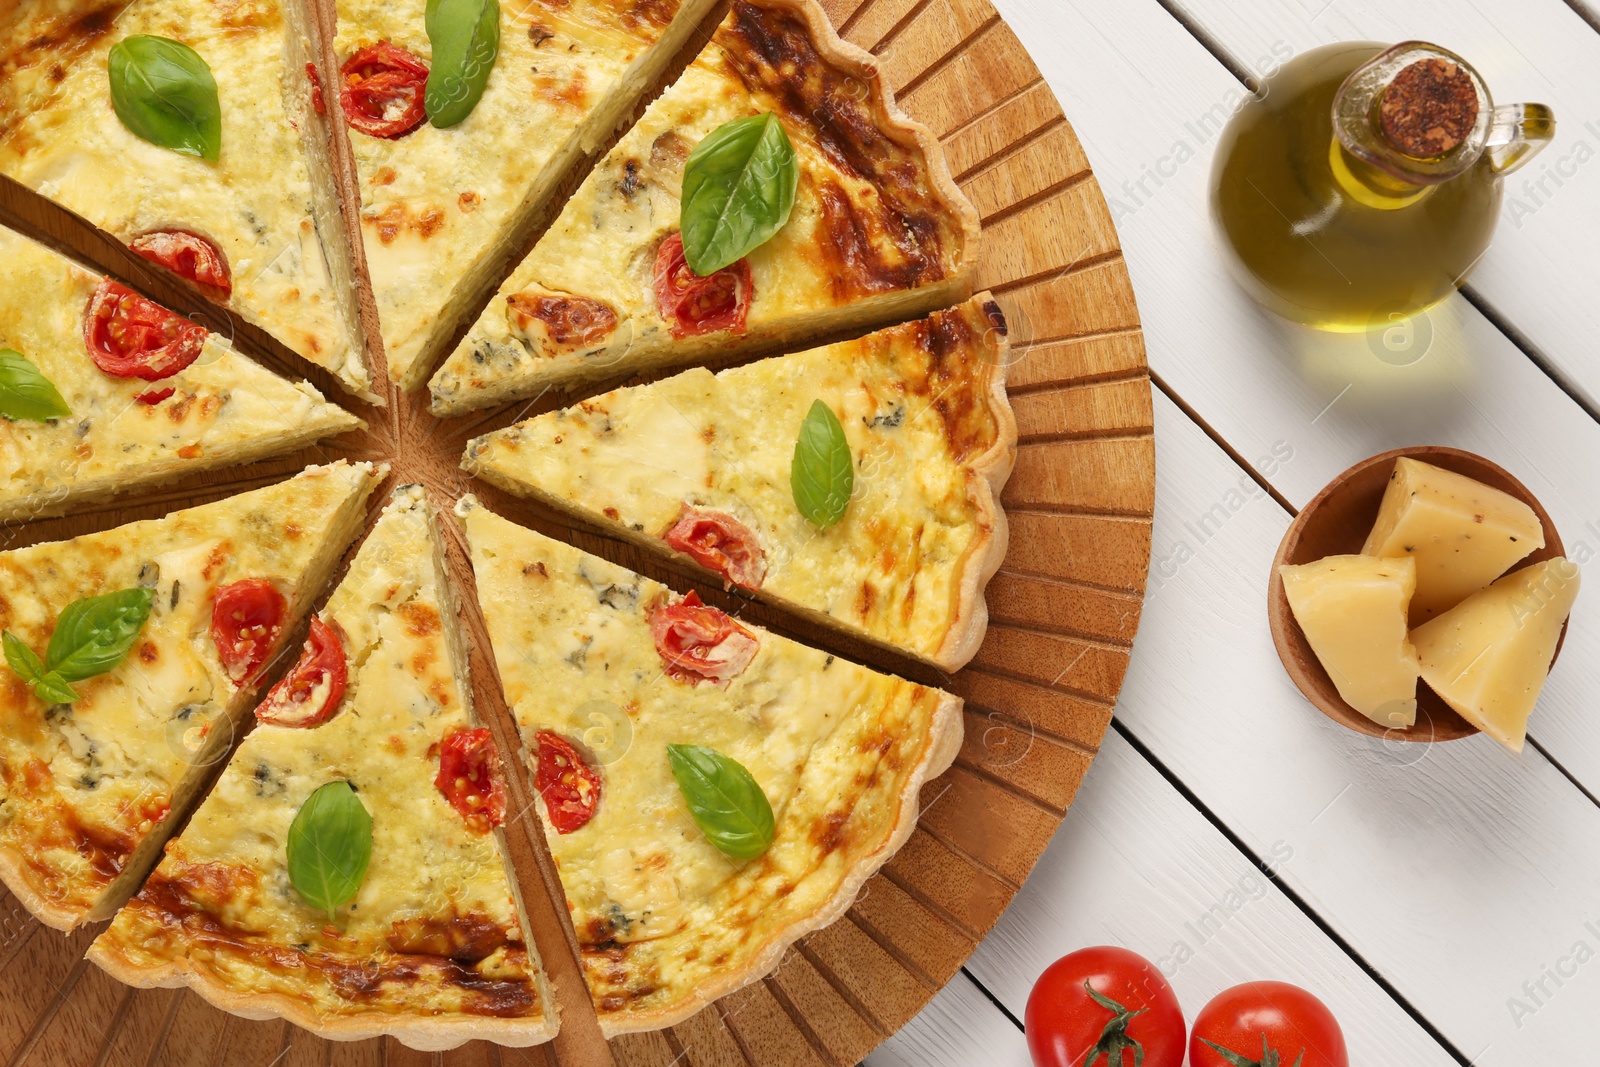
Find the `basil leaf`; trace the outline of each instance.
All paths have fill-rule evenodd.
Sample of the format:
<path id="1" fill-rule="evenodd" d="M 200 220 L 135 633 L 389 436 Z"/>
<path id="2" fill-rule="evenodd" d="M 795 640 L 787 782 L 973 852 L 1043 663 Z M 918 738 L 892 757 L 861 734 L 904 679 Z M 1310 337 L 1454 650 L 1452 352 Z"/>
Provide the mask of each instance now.
<path id="1" fill-rule="evenodd" d="M 153 593 L 149 588 L 133 588 L 81 599 L 70 604 L 59 616 L 44 661 L 46 669 L 65 683 L 85 680 L 111 671 L 121 663 L 135 642 L 152 609 Z"/>
<path id="2" fill-rule="evenodd" d="M 119 119 L 132 134 L 154 145 L 213 162 L 219 160 L 221 145 L 221 111 L 216 82 L 207 62 L 189 46 L 168 38 L 137 34 L 120 41 L 109 50 L 108 66 L 112 104 Z"/>
<path id="3" fill-rule="evenodd" d="M 289 829 L 286 845 L 288 875 L 294 888 L 306 902 L 327 912 L 331 922 L 336 909 L 355 897 L 367 871 L 372 851 L 372 818 L 347 781 L 333 781 L 320 786 L 301 806 Z"/>
<path id="4" fill-rule="evenodd" d="M 813 404 L 802 424 L 793 455 L 791 469 L 791 486 L 796 507 L 807 520 L 819 528 L 826 528 L 837 523 L 844 515 L 854 489 L 853 459 L 842 425 L 830 407 L 818 398 Z"/>
<path id="5" fill-rule="evenodd" d="M 432 63 L 426 83 L 424 106 L 431 123 L 438 128 L 452 127 L 465 120 L 480 100 L 497 57 L 499 41 L 499 0 L 428 0 L 425 12 L 425 26 L 432 48 Z"/>
<path id="6" fill-rule="evenodd" d="M 6 629 L 3 633 L 4 654 L 7 663 L 15 673 L 31 686 L 34 693 L 43 702 L 50 705 L 75 702 L 78 698 L 76 693 L 56 672 L 48 672 L 38 656 L 10 631 Z"/>
<path id="7" fill-rule="evenodd" d="M 761 855 L 771 845 L 775 830 L 773 813 L 768 799 L 750 772 L 737 761 L 710 748 L 693 745 L 668 745 L 668 753 L 672 771 L 697 826 L 710 842 L 726 855 L 738 860 L 749 860 Z"/>
<path id="8" fill-rule="evenodd" d="M 71 412 L 57 388 L 40 371 L 34 364 L 17 351 L 10 349 L 0 349 L 0 416 L 11 420 L 24 419 L 41 422 L 69 416 Z"/>
<path id="9" fill-rule="evenodd" d="M 705 277 L 735 262 L 770 239 L 787 223 L 793 207 L 798 181 L 798 166 L 793 146 L 780 121 L 771 112 L 727 122 L 700 141 L 690 153 L 685 166 L 680 213 L 680 226 L 686 262 L 697 275 Z"/>

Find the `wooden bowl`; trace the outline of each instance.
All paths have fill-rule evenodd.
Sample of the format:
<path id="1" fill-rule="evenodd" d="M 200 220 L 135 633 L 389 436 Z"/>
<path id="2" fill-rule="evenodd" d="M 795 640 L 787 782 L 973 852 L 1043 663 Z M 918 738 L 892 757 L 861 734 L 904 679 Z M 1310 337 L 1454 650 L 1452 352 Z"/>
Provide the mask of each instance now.
<path id="1" fill-rule="evenodd" d="M 1301 510 L 1284 535 L 1271 568 L 1268 596 L 1269 621 L 1275 645 L 1286 671 L 1308 700 L 1332 719 L 1358 732 L 1388 740 L 1427 742 L 1456 740 L 1479 732 L 1419 680 L 1417 720 L 1410 728 L 1384 728 L 1344 702 L 1293 616 L 1277 569 L 1283 564 L 1305 564 L 1330 555 L 1359 553 L 1372 526 L 1396 460 L 1404 455 L 1464 475 L 1509 494 L 1531 506 L 1543 526 L 1545 546 L 1517 563 L 1511 571 L 1564 554 L 1561 538 L 1545 508 L 1519 480 L 1493 462 L 1467 451 L 1444 447 L 1424 446 L 1392 450 L 1366 459 L 1340 474 Z M 1557 657 L 1567 629 L 1564 624 L 1556 652 Z"/>

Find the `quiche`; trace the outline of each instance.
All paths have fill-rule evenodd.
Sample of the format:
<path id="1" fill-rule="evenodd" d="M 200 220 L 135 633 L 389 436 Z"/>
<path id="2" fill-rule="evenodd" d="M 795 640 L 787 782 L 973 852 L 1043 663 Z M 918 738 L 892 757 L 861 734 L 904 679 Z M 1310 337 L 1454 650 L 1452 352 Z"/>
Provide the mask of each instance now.
<path id="1" fill-rule="evenodd" d="M 107 917 L 135 891 L 217 760 L 225 754 L 269 661 L 306 611 L 365 518 L 365 500 L 385 472 L 371 465 L 342 462 L 309 469 L 288 481 L 156 519 L 0 554 L 0 625 L 6 632 L 6 668 L 0 671 L 0 877 L 26 908 L 50 926 L 66 929 Z M 84 612 L 89 597 L 142 604 L 147 612 L 124 658 L 94 676 L 70 681 L 75 700 L 59 701 L 17 671 L 20 646 L 52 666 L 61 636 L 79 665 L 119 623 L 103 610 Z"/>
<path id="2" fill-rule="evenodd" d="M 469 444 L 462 466 L 492 483 L 569 511 L 657 551 L 680 553 L 729 581 L 791 610 L 955 671 L 975 654 L 988 622 L 983 589 L 1005 553 L 1006 523 L 996 500 L 1014 461 L 1017 430 L 1003 387 L 1008 351 L 1003 315 L 985 293 L 955 308 L 852 341 L 768 359 L 713 374 L 702 367 L 638 387 L 623 388 L 480 437 Z M 811 408 L 819 402 L 837 419 L 853 470 L 853 490 L 838 522 L 820 529 L 799 510 L 792 482 L 796 443 Z"/>
<path id="3" fill-rule="evenodd" d="M 736 0 L 702 52 L 591 173 L 526 259 L 514 270 L 430 383 L 432 410 L 444 416 L 586 380 L 700 363 L 708 357 L 777 350 L 821 336 L 860 332 L 921 314 L 968 297 L 978 250 L 978 216 L 953 183 L 940 147 L 928 131 L 899 112 L 873 57 L 839 40 L 813 0 Z M 733 264 L 702 279 L 687 267 L 679 227 L 685 163 L 698 142 L 730 121 L 762 113 L 777 115 L 796 153 L 797 184 L 792 213 L 776 235 Z"/>
<path id="4" fill-rule="evenodd" d="M 143 488 L 190 473 L 249 461 L 298 448 L 312 441 L 362 427 L 362 421 L 327 401 L 308 383 L 285 381 L 234 350 L 226 340 L 12 231 L 0 228 L 0 349 L 28 362 L 58 393 L 67 412 L 54 418 L 0 420 L 0 520 L 32 518 L 65 511 L 69 506 Z M 127 343 L 125 327 L 141 324 L 150 328 L 142 344 Z M 9 378 L 0 382 L 0 401 L 22 384 Z"/>
<path id="5" fill-rule="evenodd" d="M 348 1039 L 390 1035 L 414 1048 L 439 1051 L 478 1037 L 518 1047 L 549 1040 L 555 1030 L 555 1011 L 536 956 L 523 937 L 524 924 L 500 837 L 506 799 L 494 742 L 473 716 L 465 660 L 431 509 L 420 486 L 399 488 L 313 626 L 300 661 L 255 711 L 258 723 L 142 889 L 91 947 L 89 957 L 122 981 L 139 986 L 186 984 L 220 1007 L 251 1018 L 280 1016 L 326 1037 Z M 353 897 L 344 903 L 306 900 L 289 856 L 292 826 L 314 792 L 329 783 L 347 783 L 371 818 L 371 857 Z"/>
<path id="6" fill-rule="evenodd" d="M 332 373 L 343 388 L 376 403 L 358 323 L 352 256 L 339 209 L 322 118 L 315 115 L 302 8 L 293 0 L 196 0 L 180 4 L 148 0 L 15 0 L 0 15 L 0 69 L 15 86 L 0 90 L 0 171 L 81 216 L 150 259 L 188 278 L 205 296 L 232 309 L 297 354 Z M 220 110 L 220 152 L 214 162 L 150 143 L 131 132 L 114 111 L 108 60 L 113 46 L 139 36 L 167 38 L 192 48 L 210 69 Z"/>
<path id="7" fill-rule="evenodd" d="M 534 764 L 536 801 L 574 926 L 585 978 L 605 1036 L 665 1027 L 771 971 L 793 940 L 842 916 L 864 883 L 911 834 L 922 783 L 949 765 L 961 741 L 960 701 L 950 695 L 861 667 L 730 618 L 691 593 L 679 598 L 652 581 L 496 517 L 468 497 L 460 503 L 482 606 L 504 689 Z M 692 744 L 688 757 L 739 766 L 747 804 L 765 806 L 765 837 L 734 842 L 706 829 L 673 768 Z"/>
<path id="8" fill-rule="evenodd" d="M 440 129 L 424 114 L 422 89 L 434 60 L 425 23 L 426 0 L 339 0 L 336 48 L 338 95 L 350 133 L 358 173 L 361 229 L 391 379 L 408 391 L 422 384 L 464 318 L 479 310 L 509 266 L 525 249 L 560 182 L 582 157 L 596 150 L 660 73 L 712 6 L 712 0 L 534 0 L 499 5 L 499 50 L 481 96 L 464 120 Z"/>

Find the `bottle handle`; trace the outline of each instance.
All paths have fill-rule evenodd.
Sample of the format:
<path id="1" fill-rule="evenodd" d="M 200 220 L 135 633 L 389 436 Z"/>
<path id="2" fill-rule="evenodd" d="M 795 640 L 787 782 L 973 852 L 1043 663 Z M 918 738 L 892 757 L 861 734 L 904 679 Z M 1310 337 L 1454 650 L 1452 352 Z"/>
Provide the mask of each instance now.
<path id="1" fill-rule="evenodd" d="M 1508 175 L 1524 165 L 1553 139 L 1555 131 L 1554 113 L 1548 106 L 1536 103 L 1498 105 L 1492 112 L 1484 146 L 1491 166 L 1499 176 Z"/>

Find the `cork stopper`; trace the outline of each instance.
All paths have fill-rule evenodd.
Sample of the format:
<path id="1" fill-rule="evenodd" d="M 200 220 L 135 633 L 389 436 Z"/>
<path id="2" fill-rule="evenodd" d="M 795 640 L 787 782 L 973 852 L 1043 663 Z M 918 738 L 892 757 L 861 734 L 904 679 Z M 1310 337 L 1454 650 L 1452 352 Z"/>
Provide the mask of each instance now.
<path id="1" fill-rule="evenodd" d="M 1473 78 L 1459 66 L 1441 58 L 1429 58 L 1412 63 L 1401 70 L 1383 92 L 1379 109 L 1383 137 L 1398 150 L 1413 158 L 1426 159 L 1442 155 L 1458 147 L 1472 132 L 1478 116 L 1479 101 Z"/>

